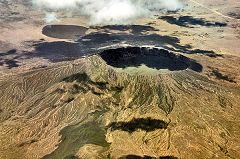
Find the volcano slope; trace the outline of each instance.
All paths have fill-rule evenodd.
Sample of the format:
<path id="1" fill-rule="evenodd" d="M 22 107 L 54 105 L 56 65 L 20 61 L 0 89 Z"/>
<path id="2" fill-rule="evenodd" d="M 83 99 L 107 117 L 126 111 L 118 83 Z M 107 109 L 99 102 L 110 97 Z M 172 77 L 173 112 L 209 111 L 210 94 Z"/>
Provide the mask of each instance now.
<path id="1" fill-rule="evenodd" d="M 182 55 L 175 54 L 162 49 L 129 47 L 103 51 L 99 54 L 73 61 L 58 63 L 48 67 L 34 70 L 19 74 L 14 74 L 1 77 L 0 82 L 1 117 L 0 132 L 0 158 L 15 159 L 33 159 L 37 158 L 48 159 L 66 159 L 79 158 L 83 159 L 96 158 L 131 159 L 141 159 L 154 158 L 158 159 L 197 158 L 239 158 L 240 128 L 240 118 L 239 114 L 240 108 L 240 88 L 227 85 L 221 85 L 217 82 L 209 79 L 202 72 L 203 66 L 196 61 Z"/>

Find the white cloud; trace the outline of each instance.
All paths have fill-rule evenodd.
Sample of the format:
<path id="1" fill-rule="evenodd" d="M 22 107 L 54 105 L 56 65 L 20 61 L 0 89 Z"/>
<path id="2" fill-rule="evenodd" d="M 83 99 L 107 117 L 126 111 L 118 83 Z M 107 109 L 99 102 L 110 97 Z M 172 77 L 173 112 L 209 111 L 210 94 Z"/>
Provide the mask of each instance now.
<path id="1" fill-rule="evenodd" d="M 55 13 L 53 12 L 51 13 L 46 13 L 46 15 L 44 19 L 46 23 L 59 22 L 59 21 Z"/>
<path id="2" fill-rule="evenodd" d="M 49 10 L 54 11 L 62 10 L 69 11 L 73 10 L 75 11 L 79 11 L 81 14 L 89 16 L 91 24 L 122 24 L 131 22 L 137 18 L 150 16 L 154 13 L 160 10 L 176 10 L 181 8 L 182 4 L 177 0 L 32 0 L 33 4 L 38 7 Z"/>

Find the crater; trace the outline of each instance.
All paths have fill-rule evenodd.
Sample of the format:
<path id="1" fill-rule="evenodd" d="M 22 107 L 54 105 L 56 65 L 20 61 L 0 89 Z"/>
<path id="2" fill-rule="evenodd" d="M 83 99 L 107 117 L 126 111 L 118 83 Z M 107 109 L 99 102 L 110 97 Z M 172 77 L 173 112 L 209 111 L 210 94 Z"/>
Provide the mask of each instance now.
<path id="1" fill-rule="evenodd" d="M 82 26 L 72 25 L 46 25 L 42 30 L 42 34 L 47 35 L 45 36 L 61 39 L 76 39 L 81 37 L 84 36 L 88 29 L 88 28 Z"/>
<path id="2" fill-rule="evenodd" d="M 172 53 L 167 50 L 159 48 L 137 47 L 122 47 L 124 48 L 120 48 L 105 50 L 100 53 L 101 58 L 109 65 L 116 68 L 119 68 L 127 70 L 140 69 L 146 69 L 146 68 L 159 71 L 159 70 L 166 71 L 178 71 L 182 70 L 191 69 L 197 72 L 201 72 L 202 70 L 202 65 L 191 59 L 179 54 Z"/>

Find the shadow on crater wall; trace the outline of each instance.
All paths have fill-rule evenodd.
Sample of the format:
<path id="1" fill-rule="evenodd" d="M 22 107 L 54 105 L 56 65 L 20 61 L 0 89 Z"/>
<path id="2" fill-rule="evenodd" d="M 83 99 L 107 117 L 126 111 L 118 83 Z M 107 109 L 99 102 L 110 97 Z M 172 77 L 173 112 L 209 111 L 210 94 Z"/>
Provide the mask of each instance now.
<path id="1" fill-rule="evenodd" d="M 108 127 L 113 131 L 117 130 L 126 131 L 130 133 L 131 133 L 139 129 L 148 132 L 153 131 L 159 129 L 166 129 L 168 125 L 169 124 L 164 121 L 150 118 L 141 118 L 135 119 L 135 118 L 128 122 L 115 122 L 111 123 Z"/>
<path id="2" fill-rule="evenodd" d="M 198 25 L 200 26 L 213 27 L 226 27 L 227 25 L 226 23 L 218 22 L 214 22 L 206 21 L 205 19 L 201 18 L 195 18 L 191 16 L 181 16 L 177 18 L 172 16 L 163 16 L 158 19 L 160 19 L 164 20 L 171 24 L 173 24 L 184 27 L 190 27 Z"/>
<path id="3" fill-rule="evenodd" d="M 184 56 L 175 54 L 163 49 L 152 48 L 138 47 L 128 47 L 124 48 L 121 48 L 106 50 L 100 53 L 101 58 L 109 65 L 119 68 L 133 67 L 137 67 L 142 65 L 143 64 L 150 68 L 161 70 L 159 69 L 167 69 L 171 71 L 185 70 L 185 69 L 189 68 L 195 71 L 200 72 L 202 71 L 202 66 L 196 62 Z"/>

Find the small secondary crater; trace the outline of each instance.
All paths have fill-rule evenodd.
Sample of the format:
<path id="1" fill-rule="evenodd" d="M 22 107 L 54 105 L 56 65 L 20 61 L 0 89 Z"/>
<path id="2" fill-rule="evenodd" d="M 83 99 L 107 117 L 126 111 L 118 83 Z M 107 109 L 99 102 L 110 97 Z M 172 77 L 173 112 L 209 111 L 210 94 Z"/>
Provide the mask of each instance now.
<path id="1" fill-rule="evenodd" d="M 45 36 L 61 39 L 76 39 L 80 37 L 84 36 L 88 29 L 88 28 L 82 26 L 72 25 L 46 25 L 42 30 L 42 34 L 47 35 Z"/>
<path id="2" fill-rule="evenodd" d="M 138 47 L 122 47 L 124 48 L 120 48 L 105 50 L 99 54 L 101 57 L 107 64 L 116 68 L 120 68 L 125 69 L 131 67 L 138 67 L 145 66 L 152 69 L 158 70 L 162 70 L 177 71 L 182 70 L 191 69 L 197 72 L 201 72 L 202 70 L 202 65 L 193 60 L 182 55 L 180 55 L 170 52 L 167 50 L 158 48 Z"/>

